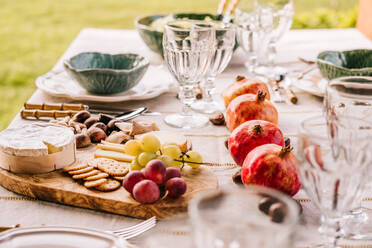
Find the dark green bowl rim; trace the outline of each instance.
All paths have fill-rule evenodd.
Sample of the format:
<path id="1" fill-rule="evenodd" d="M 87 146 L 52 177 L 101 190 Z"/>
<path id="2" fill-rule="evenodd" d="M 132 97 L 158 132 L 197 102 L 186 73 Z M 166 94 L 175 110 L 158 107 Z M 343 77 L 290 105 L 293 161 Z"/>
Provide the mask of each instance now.
<path id="1" fill-rule="evenodd" d="M 68 59 L 64 60 L 64 63 L 65 67 L 76 72 L 91 72 L 95 71 L 102 72 L 117 73 L 121 73 L 125 72 L 126 73 L 130 73 L 143 67 L 149 66 L 149 61 L 144 57 L 138 54 L 132 53 L 124 53 L 112 54 L 96 52 L 84 52 L 76 54 Z M 82 54 L 96 54 L 114 56 L 121 55 L 119 56 L 124 56 L 131 55 L 135 56 L 141 60 L 141 63 L 140 63 L 136 66 L 130 69 L 118 69 L 102 68 L 98 68 L 78 69 L 76 68 L 71 65 L 71 60 Z"/>
<path id="2" fill-rule="evenodd" d="M 145 19 L 143 18 L 156 17 L 161 18 L 167 16 L 166 14 L 155 14 L 151 15 L 146 15 L 138 16 L 135 20 L 135 27 L 138 28 L 148 30 L 154 32 L 156 32 L 161 34 L 164 32 L 159 32 L 159 31 L 153 28 L 148 25 L 147 25 L 140 23 L 140 20 Z"/>
<path id="3" fill-rule="evenodd" d="M 164 32 L 159 32 L 159 31 L 155 29 L 150 27 L 149 25 L 141 24 L 140 21 L 141 20 L 145 18 L 154 17 L 162 18 L 163 17 L 170 15 L 200 15 L 211 16 L 217 18 L 218 15 L 216 13 L 216 15 L 209 13 L 199 13 L 191 12 L 189 13 L 185 12 L 181 12 L 179 13 L 161 14 L 143 15 L 136 18 L 134 23 L 136 28 L 139 28 L 162 34 Z"/>
<path id="4" fill-rule="evenodd" d="M 365 52 L 372 53 L 372 50 L 368 49 L 356 49 L 352 50 L 334 51 L 332 50 L 324 51 L 318 54 L 317 59 L 317 63 L 319 63 L 326 64 L 331 66 L 345 71 L 356 72 L 367 72 L 372 70 L 372 67 L 356 68 L 349 68 L 341 66 L 336 65 L 327 60 L 323 59 L 322 57 L 326 54 L 330 53 L 330 52 L 334 53 L 338 53 L 353 52 Z"/>

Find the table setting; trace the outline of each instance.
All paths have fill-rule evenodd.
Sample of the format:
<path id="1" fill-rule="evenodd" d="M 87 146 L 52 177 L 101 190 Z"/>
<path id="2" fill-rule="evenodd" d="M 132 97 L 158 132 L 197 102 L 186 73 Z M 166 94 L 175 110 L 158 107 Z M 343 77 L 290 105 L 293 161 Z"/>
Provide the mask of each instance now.
<path id="1" fill-rule="evenodd" d="M 307 247 L 358 248 L 372 247 L 372 185 L 371 181 L 372 95 L 372 42 L 355 29 L 290 30 L 294 13 L 293 1 L 258 0 L 242 2 L 221 0 L 214 13 L 175 13 L 140 16 L 133 20 L 135 30 L 86 28 L 82 30 L 50 71 L 35 80 L 37 89 L 7 128 L 0 133 L 0 247 L 108 247 L 113 248 L 136 247 L 154 248 L 163 247 L 270 247 L 303 248 Z"/>

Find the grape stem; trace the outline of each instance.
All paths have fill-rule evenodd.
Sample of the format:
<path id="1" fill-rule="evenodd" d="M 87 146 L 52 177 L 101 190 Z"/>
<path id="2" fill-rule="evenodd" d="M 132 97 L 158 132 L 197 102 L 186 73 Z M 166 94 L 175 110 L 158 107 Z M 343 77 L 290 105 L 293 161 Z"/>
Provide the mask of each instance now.
<path id="1" fill-rule="evenodd" d="M 214 164 L 212 163 L 202 163 L 204 162 L 201 163 L 197 162 L 185 161 L 184 159 L 180 160 L 175 159 L 174 161 L 185 163 L 185 162 L 193 164 L 208 165 Z"/>

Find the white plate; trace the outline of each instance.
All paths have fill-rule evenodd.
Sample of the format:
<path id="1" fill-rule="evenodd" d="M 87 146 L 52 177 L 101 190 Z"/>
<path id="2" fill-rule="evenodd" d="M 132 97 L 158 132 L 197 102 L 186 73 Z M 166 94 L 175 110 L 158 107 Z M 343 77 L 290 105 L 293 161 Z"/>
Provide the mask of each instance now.
<path id="1" fill-rule="evenodd" d="M 31 227 L 27 228 L 17 228 L 3 232 L 0 236 L 0 248 L 48 248 L 52 247 L 59 248 L 79 248 L 83 247 L 96 248 L 124 248 L 128 246 L 126 241 L 114 235 L 101 231 L 83 228 L 67 227 Z"/>
<path id="2" fill-rule="evenodd" d="M 309 93 L 320 97 L 324 97 L 328 81 L 321 76 L 319 70 L 317 70 L 317 69 L 305 76 L 302 80 L 298 80 L 297 82 L 293 82 L 294 85 L 298 88 Z"/>
<path id="3" fill-rule="evenodd" d="M 156 66 L 150 65 L 140 83 L 128 91 L 122 93 L 107 95 L 95 95 L 88 92 L 84 89 L 62 69 L 58 72 L 50 72 L 37 78 L 36 83 L 37 87 L 46 93 L 53 96 L 67 98 L 75 100 L 105 102 L 118 102 L 134 100 L 141 100 L 153 98 L 167 92 L 171 91 L 174 86 L 174 81 L 170 74 L 164 66 Z"/>

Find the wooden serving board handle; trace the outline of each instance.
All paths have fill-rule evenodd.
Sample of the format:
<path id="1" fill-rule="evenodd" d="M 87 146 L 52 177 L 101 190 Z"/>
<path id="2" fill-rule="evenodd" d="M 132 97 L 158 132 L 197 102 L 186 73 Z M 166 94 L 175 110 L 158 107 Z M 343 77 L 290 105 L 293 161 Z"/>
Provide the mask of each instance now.
<path id="1" fill-rule="evenodd" d="M 41 118 L 45 117 L 48 118 L 53 118 L 55 119 L 68 116 L 72 117 L 74 115 L 79 111 L 69 110 L 49 110 L 29 109 L 22 109 L 20 113 L 20 115 L 23 119 L 34 118 L 38 119 Z"/>
<path id="2" fill-rule="evenodd" d="M 81 104 L 61 103 L 54 104 L 50 103 L 34 104 L 36 103 L 26 103 L 28 102 L 24 103 L 24 109 L 26 109 L 31 110 L 29 109 L 36 110 L 72 110 L 74 111 L 87 110 L 89 106 Z"/>

